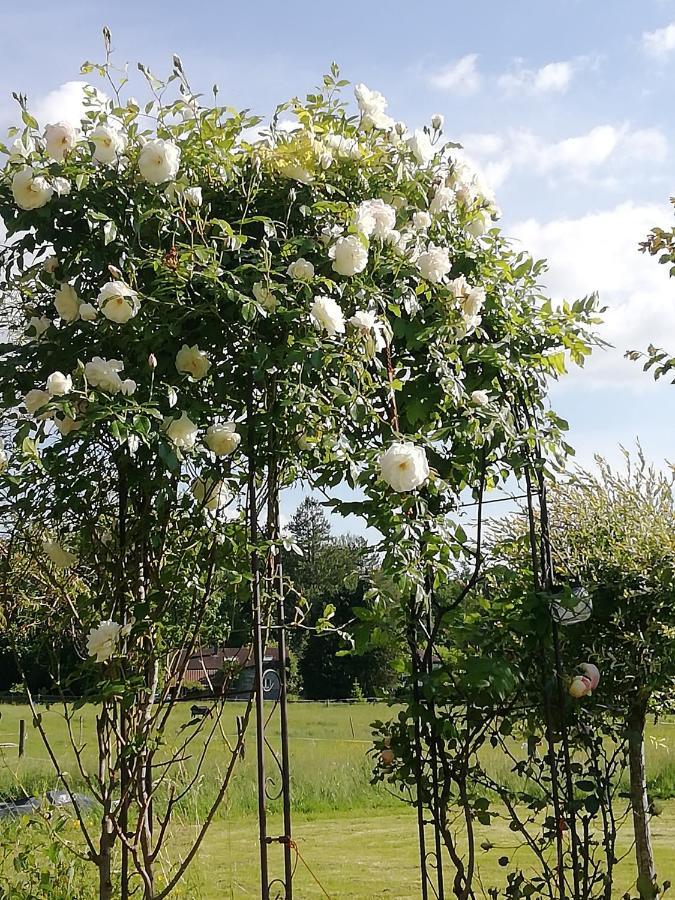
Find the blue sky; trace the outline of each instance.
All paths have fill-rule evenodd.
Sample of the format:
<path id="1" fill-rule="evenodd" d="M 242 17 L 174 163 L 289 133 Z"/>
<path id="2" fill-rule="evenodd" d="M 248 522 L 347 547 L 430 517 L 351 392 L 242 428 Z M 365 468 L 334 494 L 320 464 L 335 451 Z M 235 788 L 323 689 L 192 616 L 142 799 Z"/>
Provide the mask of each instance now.
<path id="1" fill-rule="evenodd" d="M 674 459 L 673 386 L 657 384 L 621 357 L 626 349 L 643 348 L 652 340 L 675 351 L 675 284 L 654 260 L 641 257 L 636 246 L 652 225 L 672 223 L 668 197 L 675 192 L 673 169 L 675 146 L 672 87 L 675 75 L 675 0 L 617 0 L 601 3 L 590 0 L 485 0 L 479 5 L 446 2 L 390 3 L 345 0 L 338 4 L 291 2 L 119 2 L 115 5 L 69 0 L 55 4 L 41 1 L 0 11 L 3 52 L 0 56 L 0 132 L 16 118 L 10 91 L 22 90 L 45 121 L 53 121 L 74 104 L 72 90 L 62 86 L 76 78 L 81 60 L 102 58 L 101 26 L 111 27 L 118 63 L 143 61 L 159 73 L 168 71 L 172 53 L 178 53 L 195 87 L 208 93 L 217 81 L 222 101 L 267 114 L 286 97 L 310 90 L 334 59 L 351 82 L 364 82 L 387 95 L 391 115 L 417 127 L 437 111 L 445 115 L 447 137 L 461 142 L 495 187 L 505 231 L 551 264 L 545 281 L 553 297 L 578 297 L 597 289 L 609 309 L 602 336 L 616 345 L 552 391 L 554 407 L 572 423 L 571 439 L 584 465 L 597 452 L 617 460 L 619 443 L 631 445 L 638 435 L 653 460 Z"/>

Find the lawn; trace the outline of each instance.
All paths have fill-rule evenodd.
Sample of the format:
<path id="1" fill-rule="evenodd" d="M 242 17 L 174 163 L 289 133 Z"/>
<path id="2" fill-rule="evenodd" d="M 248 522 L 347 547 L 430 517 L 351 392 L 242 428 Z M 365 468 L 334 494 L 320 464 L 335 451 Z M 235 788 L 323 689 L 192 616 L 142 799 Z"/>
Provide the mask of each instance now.
<path id="1" fill-rule="evenodd" d="M 289 708 L 293 770 L 294 833 L 301 856 L 296 867 L 296 897 L 301 898 L 325 897 L 306 865 L 313 871 L 330 898 L 406 898 L 419 896 L 415 815 L 384 789 L 369 786 L 369 722 L 392 713 L 386 706 L 373 704 L 335 705 L 297 703 Z M 246 757 L 238 771 L 226 803 L 208 835 L 181 895 L 196 900 L 257 896 L 257 841 L 254 731 L 250 729 Z M 20 718 L 27 720 L 26 756 L 19 761 L 14 745 L 0 750 L 0 794 L 17 794 L 21 788 L 33 793 L 56 785 L 45 751 L 25 706 L 4 706 L 0 708 L 0 744 L 16 744 Z M 174 858 L 183 852 L 205 808 L 226 761 L 220 737 L 209 752 L 209 758 L 196 800 L 183 809 L 171 839 L 171 853 Z M 651 729 L 647 750 L 653 793 L 673 797 L 675 763 L 670 754 L 675 742 L 675 724 L 663 723 Z M 675 878 L 671 847 L 675 845 L 675 801 L 665 801 L 662 814 L 652 822 L 661 878 Z M 495 849 L 481 854 L 481 870 L 486 884 L 500 884 L 504 874 L 496 860 L 509 852 L 515 843 L 505 824 L 497 824 L 488 830 Z M 43 720 L 67 771 L 75 772 L 62 715 L 55 709 L 42 709 Z M 223 729 L 231 740 L 236 736 L 235 716 L 242 713 L 242 704 L 229 704 L 223 718 Z M 620 889 L 627 890 L 635 880 L 630 852 L 619 868 Z M 505 758 L 494 752 L 489 762 L 493 773 L 505 779 L 510 777 Z M 20 843 L 21 834 L 14 825 L 0 824 L 0 840 Z M 81 711 L 83 740 L 92 733 L 94 710 L 87 706 Z M 281 874 L 282 848 L 274 844 L 269 851 L 274 873 Z M 189 718 L 189 703 L 182 707 L 173 726 L 175 730 Z M 629 826 L 621 834 L 621 851 L 628 851 L 632 840 Z M 280 823 L 272 810 L 269 834 L 281 834 Z M 78 712 L 75 722 L 76 736 L 80 728 Z M 91 747 L 84 754 L 93 763 Z"/>

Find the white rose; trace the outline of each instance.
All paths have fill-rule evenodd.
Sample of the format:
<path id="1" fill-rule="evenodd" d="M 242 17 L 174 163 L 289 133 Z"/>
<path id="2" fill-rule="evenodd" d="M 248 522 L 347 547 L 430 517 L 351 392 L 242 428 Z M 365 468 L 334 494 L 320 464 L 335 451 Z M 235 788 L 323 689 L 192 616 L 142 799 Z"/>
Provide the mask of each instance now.
<path id="1" fill-rule="evenodd" d="M 412 220 L 413 226 L 416 231 L 426 231 L 431 226 L 432 222 L 430 214 L 425 211 L 418 211 L 413 214 Z"/>
<path id="2" fill-rule="evenodd" d="M 373 236 L 385 240 L 395 231 L 396 217 L 396 210 L 381 199 L 362 201 L 356 211 L 355 224 L 358 231 L 367 236 Z"/>
<path id="3" fill-rule="evenodd" d="M 208 428 L 205 437 L 205 443 L 209 450 L 210 450 L 218 456 L 227 456 L 232 454 L 236 450 L 240 443 L 241 437 L 236 431 L 236 426 L 234 422 L 225 422 L 227 423 L 213 425 Z"/>
<path id="4" fill-rule="evenodd" d="M 193 496 L 201 506 L 211 511 L 215 511 L 224 506 L 228 501 L 229 497 L 227 487 L 225 482 L 212 479 L 204 479 L 199 477 L 194 480 L 191 490 Z"/>
<path id="5" fill-rule="evenodd" d="M 323 138 L 323 142 L 329 146 L 336 154 L 337 156 L 350 159 L 358 159 L 360 156 L 360 148 L 357 140 L 328 132 Z"/>
<path id="6" fill-rule="evenodd" d="M 481 311 L 485 301 L 485 289 L 478 287 L 474 287 L 469 290 L 461 302 L 462 313 L 466 319 L 478 316 Z"/>
<path id="7" fill-rule="evenodd" d="M 364 335 L 372 335 L 376 352 L 379 352 L 385 348 L 386 344 L 383 325 L 378 321 L 375 313 L 365 310 L 358 310 L 348 321 L 350 325 Z"/>
<path id="8" fill-rule="evenodd" d="M 483 235 L 489 226 L 491 218 L 488 212 L 483 210 L 478 212 L 472 220 L 467 224 L 466 229 L 468 233 L 477 238 Z"/>
<path id="9" fill-rule="evenodd" d="M 73 126 L 65 122 L 60 122 L 56 124 L 48 124 L 45 129 L 44 136 L 47 151 L 54 160 L 63 161 L 65 154 L 73 149 L 78 139 L 78 132 Z"/>
<path id="10" fill-rule="evenodd" d="M 455 194 L 452 189 L 444 185 L 439 185 L 436 189 L 434 196 L 431 201 L 430 206 L 430 212 L 434 215 L 447 211 L 453 208 L 455 204 Z"/>
<path id="11" fill-rule="evenodd" d="M 9 149 L 9 157 L 10 161 L 19 161 L 24 160 L 34 152 L 36 148 L 33 138 L 29 134 L 25 134 L 16 138 Z"/>
<path id="12" fill-rule="evenodd" d="M 293 279 L 301 281 L 310 281 L 314 276 L 315 271 L 314 266 L 311 262 L 303 258 L 299 258 L 291 263 L 288 267 L 287 274 Z"/>
<path id="13" fill-rule="evenodd" d="M 58 268 L 60 264 L 60 262 L 56 256 L 50 256 L 43 261 L 42 266 L 43 271 L 48 274 L 54 274 Z"/>
<path id="14" fill-rule="evenodd" d="M 198 186 L 193 187 L 189 187 L 184 190 L 184 196 L 188 204 L 194 208 L 201 206 L 203 201 L 202 196 L 202 188 Z"/>
<path id="15" fill-rule="evenodd" d="M 177 371 L 182 374 L 189 374 L 195 381 L 200 380 L 206 376 L 210 368 L 211 363 L 207 354 L 199 349 L 197 345 L 190 347 L 184 344 L 181 349 L 177 352 L 175 363 Z"/>
<path id="16" fill-rule="evenodd" d="M 43 550 L 55 566 L 66 569 L 71 567 L 77 564 L 78 560 L 77 556 L 64 548 L 56 541 L 45 537 L 42 542 L 42 546 Z"/>
<path id="17" fill-rule="evenodd" d="M 413 490 L 426 482 L 429 476 L 429 468 L 424 448 L 418 447 L 411 442 L 405 441 L 392 444 L 379 458 L 380 469 L 382 478 L 397 492 L 403 492 Z"/>
<path id="18" fill-rule="evenodd" d="M 160 184 L 175 178 L 179 168 L 181 152 L 178 146 L 170 141 L 159 139 L 146 141 L 139 154 L 138 166 L 142 177 L 151 184 Z"/>
<path id="19" fill-rule="evenodd" d="M 304 184 L 310 184 L 313 182 L 314 178 L 313 174 L 306 168 L 296 162 L 289 161 L 283 164 L 280 168 L 280 174 L 288 178 Z"/>
<path id="20" fill-rule="evenodd" d="M 428 134 L 425 131 L 417 129 L 414 133 L 407 141 L 407 145 L 417 161 L 422 166 L 427 165 L 433 157 L 434 151 Z"/>
<path id="21" fill-rule="evenodd" d="M 0 474 L 6 470 L 8 462 L 8 457 L 2 445 L 0 445 Z"/>
<path id="22" fill-rule="evenodd" d="M 80 318 L 85 321 L 94 321 L 97 316 L 97 311 L 94 305 L 90 303 L 84 303 L 80 305 L 79 310 Z"/>
<path id="23" fill-rule="evenodd" d="M 478 406 L 483 407 L 488 406 L 490 402 L 489 395 L 487 391 L 483 390 L 476 390 L 471 393 L 470 398 L 472 403 Z"/>
<path id="24" fill-rule="evenodd" d="M 274 292 L 261 282 L 256 282 L 251 289 L 254 297 L 263 308 L 272 313 L 276 308 L 279 302 Z"/>
<path id="25" fill-rule="evenodd" d="M 82 427 L 82 422 L 78 422 L 70 416 L 64 416 L 63 418 L 55 417 L 55 424 L 62 437 L 65 437 L 72 432 L 78 430 Z"/>
<path id="26" fill-rule="evenodd" d="M 35 338 L 38 339 L 44 334 L 51 324 L 51 320 L 45 316 L 40 317 L 32 316 L 28 322 L 28 328 L 33 330 Z"/>
<path id="27" fill-rule="evenodd" d="M 198 433 L 198 427 L 190 420 L 184 411 L 179 418 L 174 418 L 165 420 L 165 430 L 168 437 L 176 447 L 184 449 L 191 449 L 195 445 Z"/>
<path id="28" fill-rule="evenodd" d="M 338 240 L 329 250 L 329 256 L 333 261 L 332 269 L 340 275 L 352 276 L 364 270 L 368 262 L 368 251 L 357 235 L 349 235 Z"/>
<path id="29" fill-rule="evenodd" d="M 61 287 L 56 291 L 54 303 L 57 312 L 61 319 L 66 322 L 72 322 L 78 319 L 80 315 L 80 302 L 77 294 L 72 285 L 66 283 L 61 285 Z"/>
<path id="30" fill-rule="evenodd" d="M 93 154 L 94 159 L 103 164 L 111 165 L 116 163 L 121 153 L 123 153 L 126 147 L 126 138 L 119 128 L 106 124 L 98 126 L 87 135 L 87 140 L 94 144 L 95 148 Z"/>
<path id="31" fill-rule="evenodd" d="M 338 303 L 333 298 L 327 297 L 316 297 L 310 310 L 310 316 L 316 328 L 325 330 L 329 336 L 345 332 L 345 322 L 342 310 Z"/>
<path id="32" fill-rule="evenodd" d="M 591 692 L 591 682 L 589 678 L 585 676 L 579 675 L 572 680 L 568 690 L 571 697 L 579 699 L 585 696 Z"/>
<path id="33" fill-rule="evenodd" d="M 444 116 L 441 114 L 434 114 L 431 118 L 431 125 L 434 130 L 439 131 L 443 128 L 444 124 Z"/>
<path id="34" fill-rule="evenodd" d="M 441 281 L 444 276 L 448 274 L 451 268 L 451 263 L 449 257 L 448 249 L 429 244 L 427 250 L 419 255 L 416 262 L 421 275 L 426 280 L 432 283 L 437 283 Z"/>
<path id="35" fill-rule="evenodd" d="M 53 189 L 43 176 L 35 175 L 32 167 L 27 166 L 15 174 L 12 180 L 12 193 L 17 204 L 21 209 L 28 210 L 40 208 L 47 204 L 53 195 Z"/>
<path id="36" fill-rule="evenodd" d="M 380 92 L 371 90 L 361 83 L 355 86 L 354 92 L 362 117 L 362 127 L 367 130 L 372 128 L 386 130 L 394 127 L 394 120 L 386 115 L 387 102 L 385 97 Z"/>
<path id="37" fill-rule="evenodd" d="M 92 360 L 85 365 L 85 376 L 89 384 L 111 394 L 118 394 L 122 389 L 122 380 L 118 373 L 122 371 L 124 367 L 121 361 L 114 359 L 108 360 L 95 355 Z"/>
<path id="38" fill-rule="evenodd" d="M 71 193 L 71 184 L 69 180 L 63 177 L 55 177 L 52 184 L 54 190 L 58 196 L 65 196 Z"/>
<path id="39" fill-rule="evenodd" d="M 140 304 L 137 293 L 128 285 L 122 281 L 117 280 L 106 283 L 100 290 L 97 301 L 100 309 L 104 316 L 110 320 L 119 324 L 126 323 L 139 312 Z"/>
<path id="40" fill-rule="evenodd" d="M 46 386 L 47 391 L 51 397 L 66 395 L 72 391 L 72 379 L 70 375 L 66 375 L 58 370 L 50 374 L 47 379 Z"/>
<path id="41" fill-rule="evenodd" d="M 30 415 L 35 415 L 37 411 L 50 402 L 50 394 L 46 391 L 38 389 L 32 389 L 27 393 L 23 399 L 23 402 Z"/>
<path id="42" fill-rule="evenodd" d="M 137 388 L 137 383 L 132 379 L 125 379 L 121 384 L 121 393 L 126 396 L 130 396 L 134 394 Z"/>
<path id="43" fill-rule="evenodd" d="M 109 619 L 101 622 L 97 627 L 90 630 L 87 639 L 87 649 L 89 656 L 95 656 L 97 662 L 105 662 L 112 658 L 116 653 L 119 647 L 121 634 L 123 629 L 121 625 L 114 621 Z"/>

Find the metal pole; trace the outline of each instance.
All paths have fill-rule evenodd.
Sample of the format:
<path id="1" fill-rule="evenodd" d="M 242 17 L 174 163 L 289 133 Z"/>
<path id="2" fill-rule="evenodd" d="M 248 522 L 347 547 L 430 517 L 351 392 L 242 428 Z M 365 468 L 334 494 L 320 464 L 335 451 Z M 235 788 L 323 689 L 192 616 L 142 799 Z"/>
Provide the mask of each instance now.
<path id="1" fill-rule="evenodd" d="M 415 708 L 414 719 L 414 741 L 415 775 L 417 794 L 417 814 L 422 900 L 428 900 L 429 895 L 428 886 L 425 826 L 422 793 L 423 795 L 422 780 L 423 768 L 420 713 L 419 709 L 420 705 L 419 678 L 420 673 L 418 649 L 415 622 L 416 609 L 414 597 L 411 602 L 411 613 L 409 639 L 411 654 L 413 685 L 413 699 Z"/>
<path id="2" fill-rule="evenodd" d="M 251 382 L 248 400 L 247 422 L 250 439 L 248 483 L 248 504 L 249 534 L 251 545 L 250 565 L 252 578 L 251 589 L 253 620 L 254 682 L 256 721 L 256 741 L 257 763 L 261 893 L 262 900 L 269 900 L 269 886 L 265 787 L 265 732 L 263 674 L 263 647 L 261 613 L 261 593 L 259 556 L 257 551 L 258 531 L 255 456 L 253 417 L 254 410 L 253 383 Z"/>

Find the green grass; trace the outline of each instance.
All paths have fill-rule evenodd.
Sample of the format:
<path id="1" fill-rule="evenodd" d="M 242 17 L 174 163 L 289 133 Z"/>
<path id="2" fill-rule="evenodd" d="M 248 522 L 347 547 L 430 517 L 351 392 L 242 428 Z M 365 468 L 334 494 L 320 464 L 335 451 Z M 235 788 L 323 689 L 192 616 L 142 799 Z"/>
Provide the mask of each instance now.
<path id="1" fill-rule="evenodd" d="M 369 785 L 371 761 L 367 753 L 370 743 L 370 721 L 391 716 L 392 710 L 380 704 L 334 705 L 297 703 L 289 707 L 295 835 L 301 855 L 333 898 L 406 898 L 419 896 L 416 824 L 414 814 L 383 788 Z M 237 772 L 227 798 L 179 895 L 193 900 L 211 900 L 257 896 L 258 862 L 256 811 L 255 732 L 249 728 L 246 757 Z M 0 743 L 17 743 L 19 718 L 27 721 L 26 757 L 18 761 L 16 746 L 0 750 L 0 794 L 38 793 L 57 785 L 47 754 L 25 706 L 1 706 L 0 711 Z M 169 859 L 176 860 L 188 847 L 229 757 L 219 736 L 211 747 L 196 797 L 182 808 L 168 848 Z M 675 797 L 675 725 L 667 722 L 651 727 L 646 749 L 653 797 Z M 671 860 L 675 837 L 675 802 L 665 802 L 663 814 L 652 821 L 660 877 L 675 879 L 675 862 Z M 479 844 L 485 831 L 497 848 L 481 853 L 480 866 L 485 885 L 502 885 L 505 871 L 496 864 L 499 857 L 509 853 L 515 842 L 506 825 L 498 822 L 488 830 L 479 829 Z M 81 790 L 62 715 L 57 708 L 42 709 L 43 721 L 65 770 L 73 773 L 74 783 Z M 9 849 L 8 860 L 30 841 L 23 824 L 1 823 L 0 844 Z M 93 766 L 95 755 L 91 741 L 95 711 L 87 706 L 75 717 L 75 733 L 78 738 L 80 713 L 87 765 Z M 324 896 L 300 858 L 296 875 L 296 896 L 303 899 Z M 505 781 L 511 778 L 509 762 L 499 752 L 488 750 L 485 759 L 493 775 Z M 619 867 L 617 897 L 635 882 L 630 852 Z M 243 712 L 243 704 L 228 704 L 223 717 L 223 730 L 232 742 L 236 738 L 235 716 Z M 189 717 L 189 703 L 181 706 L 172 725 L 170 742 Z M 270 855 L 274 874 L 281 874 L 281 846 L 272 844 Z M 271 805 L 269 834 L 282 833 L 275 805 Z M 621 851 L 628 852 L 632 838 L 630 825 L 621 830 Z M 39 861 L 41 836 L 34 836 L 35 858 Z M 527 866 L 527 851 L 520 850 L 520 861 Z M 185 769 L 191 772 L 193 760 L 186 760 Z M 268 759 L 269 773 L 273 772 L 272 758 Z M 272 743 L 277 734 L 271 725 Z"/>

